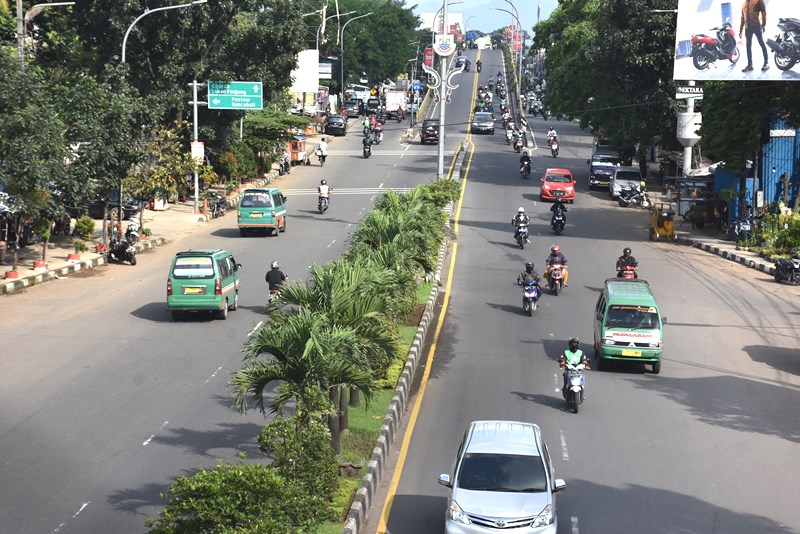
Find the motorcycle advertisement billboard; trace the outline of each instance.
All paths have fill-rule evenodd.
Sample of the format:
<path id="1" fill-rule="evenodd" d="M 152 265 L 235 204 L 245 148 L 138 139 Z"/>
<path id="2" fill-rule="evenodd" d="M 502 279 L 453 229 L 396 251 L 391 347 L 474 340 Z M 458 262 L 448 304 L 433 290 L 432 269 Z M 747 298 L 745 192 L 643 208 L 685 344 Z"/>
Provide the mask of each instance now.
<path id="1" fill-rule="evenodd" d="M 679 0 L 677 17 L 675 54 L 673 80 L 726 80 L 789 81 L 800 80 L 800 3 L 796 0 Z"/>

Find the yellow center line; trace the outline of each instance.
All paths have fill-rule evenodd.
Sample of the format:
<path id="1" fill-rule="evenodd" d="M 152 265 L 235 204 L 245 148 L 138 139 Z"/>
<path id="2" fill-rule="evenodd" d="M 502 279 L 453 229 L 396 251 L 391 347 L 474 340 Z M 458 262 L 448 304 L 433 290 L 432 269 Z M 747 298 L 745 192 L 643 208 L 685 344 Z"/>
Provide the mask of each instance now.
<path id="1" fill-rule="evenodd" d="M 442 326 L 446 316 L 457 254 L 458 242 L 453 242 L 447 284 L 446 283 L 443 302 L 428 354 L 426 366 L 421 380 L 417 397 L 411 412 L 407 429 L 405 433 L 382 512 L 377 529 L 376 534 L 388 534 L 387 525 L 393 502 L 408 453 L 408 449 L 423 401 L 435 354 Z M 458 233 L 458 226 L 463 199 L 466 188 L 468 175 L 474 151 L 474 145 L 470 142 L 469 157 L 464 171 L 460 196 L 454 218 L 454 232 Z M 473 87 L 473 95 L 470 106 L 470 121 L 473 115 L 474 101 L 478 79 L 476 75 Z M 450 168 L 449 176 L 451 175 L 455 161 L 455 157 Z M 468 131 L 467 140 L 471 140 L 471 133 Z M 480 58 L 480 50 L 477 57 Z"/>

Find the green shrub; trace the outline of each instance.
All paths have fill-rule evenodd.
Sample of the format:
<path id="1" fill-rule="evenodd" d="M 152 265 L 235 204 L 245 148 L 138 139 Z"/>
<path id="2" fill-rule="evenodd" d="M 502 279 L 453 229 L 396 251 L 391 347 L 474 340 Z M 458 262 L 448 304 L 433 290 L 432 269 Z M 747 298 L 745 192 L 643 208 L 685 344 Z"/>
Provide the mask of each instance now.
<path id="1" fill-rule="evenodd" d="M 312 531 L 317 522 L 310 519 L 309 511 L 317 507 L 297 481 L 282 477 L 268 465 L 242 464 L 221 464 L 214 470 L 202 470 L 194 475 L 179 477 L 163 497 L 169 502 L 157 519 L 148 519 L 145 524 L 154 533 L 162 534 L 191 533 L 243 533 L 247 534 L 266 533 L 296 533 Z"/>
<path id="2" fill-rule="evenodd" d="M 49 240 L 51 236 L 51 230 L 50 232 L 51 224 L 50 220 L 40 219 L 35 221 L 33 225 L 33 229 L 34 233 L 40 236 L 45 240 Z"/>
<path id="3" fill-rule="evenodd" d="M 94 220 L 86 214 L 77 219 L 75 227 L 74 233 L 83 239 L 90 239 L 94 231 L 95 225 Z"/>
<path id="4" fill-rule="evenodd" d="M 88 245 L 82 239 L 78 238 L 74 238 L 72 242 L 75 252 L 79 254 L 80 253 L 88 251 Z"/>

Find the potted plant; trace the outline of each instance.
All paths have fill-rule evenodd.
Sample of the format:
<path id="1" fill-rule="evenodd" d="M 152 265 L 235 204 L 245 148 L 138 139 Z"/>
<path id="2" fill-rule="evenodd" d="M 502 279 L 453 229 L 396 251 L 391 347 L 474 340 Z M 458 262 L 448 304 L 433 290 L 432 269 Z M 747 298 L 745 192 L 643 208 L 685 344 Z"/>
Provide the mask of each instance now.
<path id="1" fill-rule="evenodd" d="M 35 233 L 42 237 L 42 251 L 40 260 L 34 260 L 33 265 L 34 269 L 41 269 L 46 268 L 46 255 L 48 242 L 51 236 L 51 222 L 46 219 L 39 219 L 34 222 L 33 229 L 34 233 Z"/>
<path id="2" fill-rule="evenodd" d="M 150 228 L 146 227 L 142 229 L 142 232 L 140 236 L 140 240 L 146 240 L 150 238 L 152 234 L 152 232 Z"/>
<path id="3" fill-rule="evenodd" d="M 80 261 L 80 253 L 88 251 L 88 246 L 86 242 L 79 238 L 73 238 L 72 244 L 75 251 L 74 255 L 73 253 L 68 254 L 68 261 Z"/>

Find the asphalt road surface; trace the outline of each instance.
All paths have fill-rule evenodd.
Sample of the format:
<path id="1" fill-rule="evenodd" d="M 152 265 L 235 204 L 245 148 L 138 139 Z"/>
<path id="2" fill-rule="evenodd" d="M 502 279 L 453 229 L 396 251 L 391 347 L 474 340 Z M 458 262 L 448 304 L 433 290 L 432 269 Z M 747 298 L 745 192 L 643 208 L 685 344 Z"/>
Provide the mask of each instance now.
<path id="1" fill-rule="evenodd" d="M 549 124 L 557 128 L 562 151 L 556 160 L 541 146 L 534 152 L 532 177 L 525 181 L 518 173 L 518 159 L 501 134 L 471 137 L 475 145 L 459 220 L 450 296 L 432 362 L 424 359 L 418 378 L 429 372 L 424 391 L 413 400 L 420 408 L 406 449 L 394 451 L 403 468 L 385 474 L 365 532 L 430 534 L 443 532 L 447 489 L 437 484 L 438 473 L 450 473 L 460 439 L 470 420 L 497 418 L 535 422 L 541 426 L 559 477 L 566 479 L 567 489 L 558 494 L 559 532 L 605 534 L 636 532 L 674 534 L 800 532 L 798 404 L 800 400 L 798 289 L 775 284 L 769 276 L 688 247 L 647 241 L 648 212 L 611 203 L 605 191 L 588 192 L 588 159 L 592 137 L 572 122 L 532 120 L 536 143 L 542 144 Z M 616 365 L 606 372 L 587 372 L 587 399 L 578 415 L 569 412 L 559 390 L 561 377 L 556 360 L 573 335 L 591 355 L 593 309 L 604 280 L 614 275 L 614 261 L 628 245 L 640 264 L 640 277 L 648 280 L 667 320 L 662 374 L 652 375 L 639 365 Z M 540 274 L 552 243 L 559 243 L 570 264 L 569 286 L 557 297 L 546 293 L 532 319 L 521 312 L 521 291 L 514 281 L 527 260 L 534 261 Z M 577 200 L 569 207 L 566 231 L 558 238 L 549 230 L 550 206 L 538 203 L 539 179 L 546 167 L 566 167 L 579 181 Z M 533 244 L 521 251 L 514 242 L 510 220 L 521 204 L 532 217 Z M 481 83 L 499 68 L 499 54 L 484 53 Z M 454 95 L 455 106 L 473 94 L 460 88 Z"/>
<path id="2" fill-rule="evenodd" d="M 230 373 L 241 367 L 241 348 L 249 332 L 262 320 L 267 291 L 263 276 L 273 258 L 292 279 L 304 279 L 312 262 L 321 263 L 339 256 L 345 250 L 347 237 L 371 207 L 381 188 L 406 188 L 435 179 L 437 151 L 434 145 L 402 144 L 399 140 L 407 125 L 390 122 L 385 125 L 385 138 L 369 159 L 362 158 L 360 128 L 354 124 L 349 135 L 332 141 L 326 166 L 298 167 L 276 182 L 288 196 L 288 230 L 278 237 L 240 237 L 234 212 L 210 222 L 206 230 L 138 257 L 138 266 L 114 265 L 92 270 L 1 297 L 3 326 L 0 333 L 0 531 L 17 534 L 115 532 L 119 534 L 145 532 L 144 520 L 154 516 L 164 503 L 160 496 L 178 476 L 216 465 L 218 459 L 235 461 L 242 450 L 255 462 L 260 456 L 255 438 L 267 420 L 257 411 L 242 415 L 232 409 L 226 384 Z M 192 248 L 221 248 L 230 250 L 242 265 L 239 311 L 231 312 L 226 321 L 202 317 L 173 323 L 166 309 L 165 296 L 168 269 L 175 252 Z M 323 216 L 317 213 L 316 185 L 325 177 L 332 188 L 331 207 Z M 446 140 L 446 152 L 452 156 L 461 135 Z"/>

